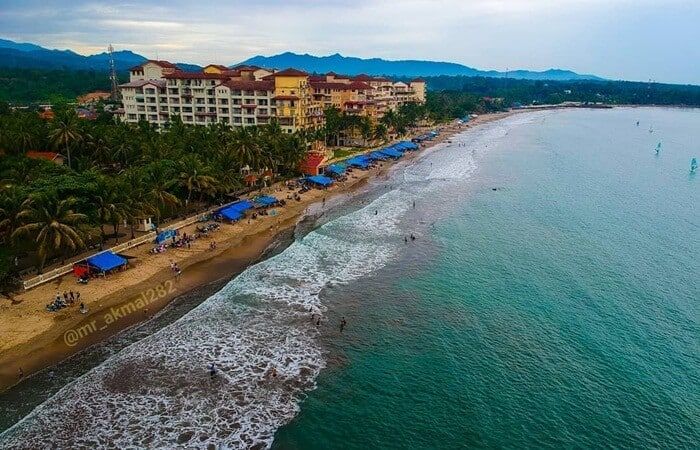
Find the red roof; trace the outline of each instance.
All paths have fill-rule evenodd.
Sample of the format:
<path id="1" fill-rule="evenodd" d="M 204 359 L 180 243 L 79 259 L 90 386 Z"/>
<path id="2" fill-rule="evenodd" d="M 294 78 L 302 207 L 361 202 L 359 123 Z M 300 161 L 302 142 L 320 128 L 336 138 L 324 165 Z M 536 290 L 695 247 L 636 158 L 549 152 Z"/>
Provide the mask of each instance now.
<path id="1" fill-rule="evenodd" d="M 174 64 L 164 60 L 148 60 L 143 63 L 139 65 L 135 66 L 128 70 L 132 71 L 140 69 L 147 63 L 153 63 L 161 67 L 161 68 L 165 68 L 178 69 L 178 67 Z"/>
<path id="2" fill-rule="evenodd" d="M 270 81 L 237 80 L 232 80 L 225 82 L 221 85 L 235 90 L 251 90 L 266 91 L 270 91 L 274 90 L 274 82 Z"/>
<path id="3" fill-rule="evenodd" d="M 305 77 L 310 75 L 306 72 L 291 68 L 288 68 L 281 71 L 273 73 L 270 77 L 282 77 L 286 76 L 293 77 Z"/>
<path id="4" fill-rule="evenodd" d="M 317 175 L 319 171 L 318 169 L 322 164 L 325 158 L 323 154 L 314 152 L 308 152 L 305 159 L 300 165 L 300 169 L 304 174 Z"/>
<path id="5" fill-rule="evenodd" d="M 198 72 L 188 72 L 177 70 L 168 74 L 164 74 L 163 77 L 167 79 L 228 79 L 229 76 L 222 74 L 213 74 Z"/>
<path id="6" fill-rule="evenodd" d="M 52 161 L 58 157 L 63 156 L 58 153 L 46 151 L 27 151 L 26 156 L 32 159 L 42 159 Z"/>
<path id="7" fill-rule="evenodd" d="M 208 67 L 213 67 L 223 71 L 228 71 L 229 69 L 227 66 L 215 64 L 210 64 L 204 67 L 205 70 Z"/>
<path id="8" fill-rule="evenodd" d="M 350 89 L 355 90 L 370 90 L 374 88 L 370 85 L 366 83 L 359 81 L 354 81 L 348 85 Z"/>
<path id="9" fill-rule="evenodd" d="M 233 69 L 241 71 L 253 71 L 261 69 L 260 67 L 251 65 L 241 65 L 237 66 L 234 66 Z"/>

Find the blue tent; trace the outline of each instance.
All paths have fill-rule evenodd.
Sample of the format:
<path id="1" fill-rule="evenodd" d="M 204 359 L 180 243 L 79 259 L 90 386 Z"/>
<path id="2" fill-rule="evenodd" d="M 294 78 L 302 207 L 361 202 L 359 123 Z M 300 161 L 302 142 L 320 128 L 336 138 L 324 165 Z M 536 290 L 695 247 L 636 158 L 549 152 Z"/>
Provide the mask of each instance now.
<path id="1" fill-rule="evenodd" d="M 241 212 L 245 211 L 254 207 L 254 203 L 249 200 L 240 200 L 228 206 L 227 208 L 232 208 Z"/>
<path id="2" fill-rule="evenodd" d="M 354 167 L 358 167 L 362 169 L 366 169 L 369 165 L 369 161 L 365 158 L 360 156 L 356 156 L 347 160 L 347 164 L 348 164 Z"/>
<path id="3" fill-rule="evenodd" d="M 331 185 L 334 181 L 330 178 L 325 176 L 319 175 L 315 175 L 317 176 L 313 176 L 307 177 L 307 180 L 315 184 L 322 186 L 327 186 Z"/>
<path id="4" fill-rule="evenodd" d="M 374 151 L 370 153 L 369 156 L 372 160 L 382 160 L 382 161 L 387 159 L 387 156 L 379 151 Z"/>
<path id="5" fill-rule="evenodd" d="M 418 145 L 417 145 L 414 143 L 407 141 L 402 141 L 397 144 L 399 145 L 403 148 L 407 150 L 414 150 L 418 149 Z"/>
<path id="6" fill-rule="evenodd" d="M 113 253 L 113 252 L 108 250 L 88 258 L 86 260 L 89 265 L 96 268 L 101 271 L 104 272 L 126 265 L 128 263 L 126 259 Z"/>
<path id="7" fill-rule="evenodd" d="M 402 153 L 392 148 L 386 148 L 381 150 L 381 152 L 389 157 L 396 159 L 400 158 L 404 155 Z"/>
<path id="8" fill-rule="evenodd" d="M 225 208 L 221 210 L 220 209 L 219 214 L 228 220 L 235 221 L 239 220 L 243 217 L 243 213 L 235 209 L 229 208 Z"/>
<path id="9" fill-rule="evenodd" d="M 254 207 L 254 204 L 249 200 L 240 200 L 225 207 L 220 210 L 216 213 L 221 215 L 225 218 L 232 221 L 238 220 L 243 217 L 245 211 Z"/>
<path id="10" fill-rule="evenodd" d="M 341 176 L 345 173 L 345 169 L 344 165 L 340 164 L 330 164 L 332 165 L 327 166 L 325 170 L 326 173 L 328 174 L 337 176 Z"/>
<path id="11" fill-rule="evenodd" d="M 177 234 L 175 230 L 166 230 L 161 232 L 156 236 L 155 241 L 156 244 L 160 244 L 176 236 Z"/>
<path id="12" fill-rule="evenodd" d="M 262 195 L 257 197 L 253 200 L 255 204 L 263 207 L 272 206 L 278 203 L 278 201 L 274 196 Z"/>

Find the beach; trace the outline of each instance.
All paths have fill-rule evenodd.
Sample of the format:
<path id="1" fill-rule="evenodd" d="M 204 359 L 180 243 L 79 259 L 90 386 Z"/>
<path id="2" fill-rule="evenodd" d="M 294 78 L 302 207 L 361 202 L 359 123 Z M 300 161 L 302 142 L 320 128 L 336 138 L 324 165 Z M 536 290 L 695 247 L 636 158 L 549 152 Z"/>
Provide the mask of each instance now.
<path id="1" fill-rule="evenodd" d="M 0 444 L 8 448 L 174 448 L 376 448 L 549 447 L 692 447 L 698 442 L 696 404 L 697 361 L 692 352 L 698 324 L 694 321 L 698 243 L 692 234 L 696 178 L 686 172 L 690 144 L 697 140 L 697 111 L 622 108 L 609 110 L 542 111 L 515 115 L 458 133 L 381 170 L 341 193 L 314 200 L 294 221 L 294 239 L 289 234 L 239 273 L 178 296 L 151 320 L 92 347 L 6 392 L 0 399 Z M 654 122 L 656 134 L 634 124 Z M 661 155 L 653 154 L 659 138 L 665 143 Z M 161 291 L 167 293 L 169 279 L 163 279 Z"/>
<path id="2" fill-rule="evenodd" d="M 5 390 L 23 379 L 123 330 L 150 318 L 175 298 L 205 283 L 224 278 L 231 278 L 256 261 L 279 234 L 291 228 L 309 212 L 335 197 L 350 194 L 371 179 L 381 177 L 394 164 L 387 161 L 368 171 L 355 170 L 346 182 L 338 183 L 326 190 L 313 189 L 301 195 L 301 201 L 288 200 L 285 207 L 276 208 L 277 215 L 260 216 L 249 224 L 246 219 L 234 224 L 224 224 L 207 238 L 194 241 L 191 248 L 170 249 L 162 254 L 148 254 L 152 246 L 147 244 L 122 252 L 131 257 L 129 269 L 92 281 L 87 285 L 79 285 L 73 275 L 67 275 L 17 295 L 0 303 L 0 391 Z M 510 112 L 479 116 L 463 126 L 453 123 L 443 127 L 440 135 L 425 147 L 430 147 L 449 140 L 454 134 L 485 123 L 507 117 Z M 89 311 L 81 315 L 77 303 L 56 313 L 47 312 L 45 306 L 59 293 L 70 290 L 81 293 L 80 301 L 84 302 Z M 283 199 L 288 191 L 278 184 L 267 190 Z M 175 261 L 182 270 L 182 275 L 176 278 L 169 266 Z M 181 233 L 193 234 L 195 224 L 180 230 Z M 409 153 L 402 161 L 410 160 L 422 152 Z M 216 242 L 216 249 L 210 250 L 211 240 Z"/>

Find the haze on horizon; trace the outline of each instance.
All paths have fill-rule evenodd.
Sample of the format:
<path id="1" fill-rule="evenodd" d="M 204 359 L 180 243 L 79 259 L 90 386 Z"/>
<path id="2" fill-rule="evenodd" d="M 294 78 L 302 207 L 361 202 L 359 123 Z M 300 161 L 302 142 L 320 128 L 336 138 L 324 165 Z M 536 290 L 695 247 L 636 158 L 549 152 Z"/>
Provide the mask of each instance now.
<path id="1" fill-rule="evenodd" d="M 287 51 L 320 55 L 339 53 L 348 56 L 450 61 L 485 70 L 542 70 L 560 68 L 616 79 L 700 84 L 700 2 L 689 0 L 490 0 L 410 0 L 398 2 L 383 0 L 329 0 L 321 3 L 311 0 L 261 0 L 254 3 L 237 0 L 214 0 L 205 3 L 179 0 L 106 1 L 102 0 L 0 0 L 0 36 L 21 42 L 32 42 L 48 48 L 70 49 L 83 54 L 101 53 L 110 42 L 117 50 L 128 49 L 151 58 L 167 59 L 176 62 L 233 64 L 259 54 L 271 55 Z"/>

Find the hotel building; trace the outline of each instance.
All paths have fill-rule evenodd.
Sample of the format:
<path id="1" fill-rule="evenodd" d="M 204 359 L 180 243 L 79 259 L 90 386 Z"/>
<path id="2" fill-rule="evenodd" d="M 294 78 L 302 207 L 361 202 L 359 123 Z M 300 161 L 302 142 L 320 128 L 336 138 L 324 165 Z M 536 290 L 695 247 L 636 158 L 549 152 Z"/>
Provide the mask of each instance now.
<path id="1" fill-rule="evenodd" d="M 274 118 L 286 132 L 320 129 L 324 124 L 324 109 L 333 106 L 349 114 L 366 115 L 375 122 L 389 110 L 394 110 L 404 103 L 425 101 L 425 81 L 417 79 L 409 83 L 395 82 L 385 78 L 362 75 L 350 77 L 329 73 L 324 76 L 312 76 L 302 71 L 291 69 L 277 71 L 251 66 L 239 66 L 232 69 L 219 65 L 208 65 L 199 72 L 187 72 L 166 61 L 151 60 L 130 69 L 130 82 L 120 85 L 124 108 L 117 111 L 122 121 L 136 123 L 142 120 L 162 126 L 178 115 L 185 124 L 206 125 L 220 123 L 236 126 L 265 125 Z"/>

